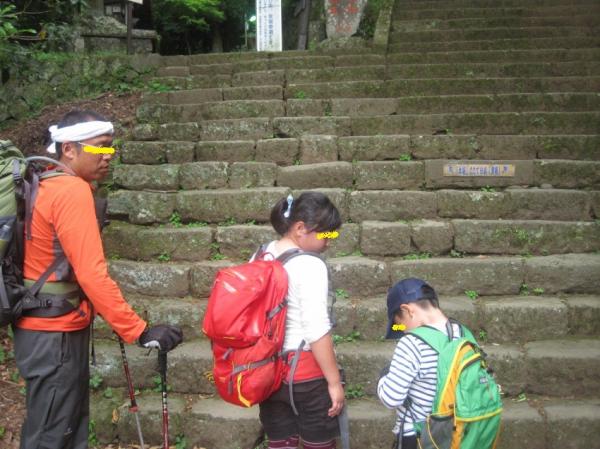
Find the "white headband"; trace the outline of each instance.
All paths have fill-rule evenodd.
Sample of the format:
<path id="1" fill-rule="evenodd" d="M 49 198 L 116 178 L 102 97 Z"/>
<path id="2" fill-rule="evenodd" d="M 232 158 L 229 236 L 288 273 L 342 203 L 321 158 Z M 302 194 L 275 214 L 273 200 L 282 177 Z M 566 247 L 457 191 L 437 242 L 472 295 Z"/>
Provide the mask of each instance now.
<path id="1" fill-rule="evenodd" d="M 114 133 L 114 129 L 111 122 L 99 121 L 88 121 L 65 127 L 58 129 L 56 125 L 50 126 L 49 131 L 51 136 L 52 142 L 47 148 L 47 153 L 56 153 L 55 144 L 57 142 L 77 142 L 93 138 L 101 135 Z"/>

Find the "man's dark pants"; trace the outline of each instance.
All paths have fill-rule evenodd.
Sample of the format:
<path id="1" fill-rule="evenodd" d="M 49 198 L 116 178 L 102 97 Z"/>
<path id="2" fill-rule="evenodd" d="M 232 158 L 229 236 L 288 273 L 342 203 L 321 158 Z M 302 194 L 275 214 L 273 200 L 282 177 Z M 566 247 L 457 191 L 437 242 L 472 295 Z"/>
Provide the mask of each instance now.
<path id="1" fill-rule="evenodd" d="M 14 349 L 16 361 L 21 375 L 26 381 L 26 398 L 27 416 L 22 428 L 20 449 L 86 449 L 88 441 L 89 405 L 89 328 L 73 332 L 56 332 L 34 331 L 14 328 Z"/>

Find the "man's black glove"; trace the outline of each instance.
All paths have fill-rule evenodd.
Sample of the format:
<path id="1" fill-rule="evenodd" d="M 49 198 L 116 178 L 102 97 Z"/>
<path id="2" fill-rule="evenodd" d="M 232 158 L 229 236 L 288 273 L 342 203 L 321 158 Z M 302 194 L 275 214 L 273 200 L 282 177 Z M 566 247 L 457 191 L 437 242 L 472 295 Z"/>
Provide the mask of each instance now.
<path id="1" fill-rule="evenodd" d="M 138 341 L 141 346 L 148 348 L 156 348 L 162 351 L 170 351 L 183 341 L 183 336 L 180 328 L 172 325 L 157 325 L 145 329 L 139 337 Z"/>

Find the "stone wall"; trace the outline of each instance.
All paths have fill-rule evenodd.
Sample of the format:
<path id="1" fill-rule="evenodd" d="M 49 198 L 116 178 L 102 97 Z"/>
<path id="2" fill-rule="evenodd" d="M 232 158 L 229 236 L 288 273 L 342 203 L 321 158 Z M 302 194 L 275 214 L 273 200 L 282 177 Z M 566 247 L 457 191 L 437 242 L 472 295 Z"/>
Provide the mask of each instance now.
<path id="1" fill-rule="evenodd" d="M 153 73 L 159 62 L 159 55 L 105 55 L 74 53 L 59 54 L 45 54 L 41 53 L 28 55 L 4 72 L 3 83 L 0 89 L 0 129 L 14 122 L 39 112 L 44 106 L 78 98 L 84 98 L 100 93 L 113 90 L 124 91 L 145 85 L 144 79 Z"/>

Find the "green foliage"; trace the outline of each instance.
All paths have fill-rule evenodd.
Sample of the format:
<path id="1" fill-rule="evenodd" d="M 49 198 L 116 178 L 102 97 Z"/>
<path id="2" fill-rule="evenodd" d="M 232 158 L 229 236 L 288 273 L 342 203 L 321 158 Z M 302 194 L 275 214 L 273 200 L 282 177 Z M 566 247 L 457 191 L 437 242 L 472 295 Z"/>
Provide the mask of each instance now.
<path id="1" fill-rule="evenodd" d="M 486 330 L 484 329 L 480 329 L 478 335 L 479 339 L 482 343 L 486 343 L 488 340 L 488 335 Z"/>
<path id="2" fill-rule="evenodd" d="M 412 253 L 404 256 L 403 259 L 406 260 L 416 260 L 427 259 L 431 258 L 431 254 L 428 252 L 424 252 L 420 253 Z"/>
<path id="3" fill-rule="evenodd" d="M 523 296 L 528 296 L 530 293 L 528 284 L 522 283 L 519 290 L 519 294 Z"/>
<path id="4" fill-rule="evenodd" d="M 365 396 L 364 388 L 362 384 L 350 384 L 346 387 L 345 394 L 346 399 L 356 399 L 361 398 Z"/>
<path id="5" fill-rule="evenodd" d="M 345 299 L 349 297 L 349 293 L 343 289 L 339 288 L 335 290 L 335 293 L 337 298 L 343 298 Z"/>
<path id="6" fill-rule="evenodd" d="M 182 434 L 176 436 L 175 445 L 175 449 L 186 449 L 187 447 L 187 442 L 185 436 Z"/>
<path id="7" fill-rule="evenodd" d="M 6 429 L 2 426 L 0 426 L 0 439 L 2 439 L 4 437 Z"/>
<path id="8" fill-rule="evenodd" d="M 157 260 L 161 262 L 169 262 L 171 259 L 170 255 L 168 253 L 164 252 L 165 253 L 161 253 L 158 257 L 157 255 Z"/>
<path id="9" fill-rule="evenodd" d="M 527 401 L 527 398 L 525 393 L 520 393 L 514 401 L 517 402 L 522 402 Z"/>
<path id="10" fill-rule="evenodd" d="M 104 391 L 103 393 L 103 397 L 109 399 L 114 397 L 114 393 L 111 387 L 107 387 Z"/>
<path id="11" fill-rule="evenodd" d="M 481 191 L 490 193 L 495 192 L 495 189 L 493 187 L 487 186 L 485 186 L 481 188 Z"/>
<path id="12" fill-rule="evenodd" d="M 404 153 L 399 156 L 399 161 L 411 161 L 412 159 L 412 155 L 410 154 Z"/>
<path id="13" fill-rule="evenodd" d="M 94 375 L 90 377 L 89 381 L 89 385 L 92 390 L 96 390 L 100 387 L 103 382 L 103 380 L 102 376 L 98 373 L 94 373 Z"/>
<path id="14" fill-rule="evenodd" d="M 154 386 L 151 390 L 151 391 L 156 392 L 162 392 L 162 385 L 161 376 L 157 375 L 152 378 L 152 379 Z M 171 391 L 171 387 L 168 383 L 167 386 L 167 391 L 169 392 Z"/>
<path id="15" fill-rule="evenodd" d="M 220 226 L 225 226 L 223 227 L 231 226 L 237 224 L 235 218 L 231 217 L 225 220 L 217 224 Z"/>
<path id="16" fill-rule="evenodd" d="M 534 295 L 542 295 L 544 292 L 545 291 L 544 288 L 537 287 L 539 288 L 534 288 L 533 291 Z"/>
<path id="17" fill-rule="evenodd" d="M 91 419 L 90 418 L 88 425 L 88 442 L 89 446 L 94 447 L 98 446 L 99 444 L 96 433 L 96 424 L 95 420 Z"/>
<path id="18" fill-rule="evenodd" d="M 214 242 L 210 244 L 211 250 L 212 255 L 211 253 L 210 259 L 214 261 L 222 260 L 226 259 L 226 256 L 220 253 L 220 247 L 219 243 L 215 242 Z"/>
<path id="19" fill-rule="evenodd" d="M 208 226 L 208 223 L 206 222 L 191 222 L 186 225 L 186 226 L 190 228 L 197 227 L 204 227 Z"/>
<path id="20" fill-rule="evenodd" d="M 306 93 L 302 90 L 299 90 L 294 93 L 294 98 L 297 99 L 304 99 L 308 98 Z"/>
<path id="21" fill-rule="evenodd" d="M 179 213 L 174 211 L 169 219 L 169 221 L 173 227 L 181 227 L 182 225 L 181 217 Z"/>
<path id="22" fill-rule="evenodd" d="M 367 3 L 356 34 L 361 37 L 368 39 L 372 38 L 374 35 L 379 14 L 382 8 L 389 0 L 369 0 Z"/>
<path id="23" fill-rule="evenodd" d="M 450 251 L 450 257 L 455 258 L 463 258 L 464 256 L 465 255 L 461 252 L 453 249 L 451 250 Z"/>
<path id="24" fill-rule="evenodd" d="M 18 28 L 18 15 L 16 11 L 16 6 L 12 4 L 5 5 L 4 3 L 0 3 L 0 42 L 7 41 L 12 38 L 14 38 L 22 34 L 35 33 L 35 30 L 31 29 L 24 29 Z"/>
<path id="25" fill-rule="evenodd" d="M 224 21 L 225 15 L 221 7 L 221 0 L 155 0 L 152 5 L 153 19 L 161 40 L 161 49 L 175 50 L 172 53 L 186 53 L 190 54 L 202 50 L 202 41 L 207 39 L 211 24 L 219 23 Z"/>
<path id="26" fill-rule="evenodd" d="M 465 290 L 465 294 L 469 299 L 473 300 L 477 299 L 479 295 L 477 291 L 473 290 Z"/>
<path id="27" fill-rule="evenodd" d="M 6 359 L 6 354 L 4 349 L 3 346 L 0 345 L 0 364 L 1 364 L 5 363 Z"/>
<path id="28" fill-rule="evenodd" d="M 357 341 L 361 339 L 361 335 L 360 332 L 355 330 L 355 331 L 350 332 L 348 335 L 344 336 L 336 334 L 333 335 L 332 340 L 333 338 L 333 343 L 336 344 L 344 342 L 352 343 Z"/>

